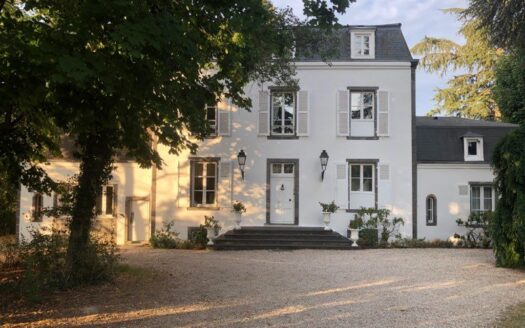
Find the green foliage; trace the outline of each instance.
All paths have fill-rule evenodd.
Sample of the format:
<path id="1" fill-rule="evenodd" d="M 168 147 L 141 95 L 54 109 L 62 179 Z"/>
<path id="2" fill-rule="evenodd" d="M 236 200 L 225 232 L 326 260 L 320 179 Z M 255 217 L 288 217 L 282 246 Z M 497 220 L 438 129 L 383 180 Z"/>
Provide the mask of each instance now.
<path id="1" fill-rule="evenodd" d="M 158 248 L 171 249 L 177 248 L 177 238 L 179 234 L 171 229 L 174 225 L 174 221 L 171 221 L 164 224 L 162 229 L 155 232 L 151 237 L 149 241 L 151 246 L 154 248 Z"/>
<path id="2" fill-rule="evenodd" d="M 215 219 L 214 216 L 205 216 L 205 221 L 203 225 L 200 225 L 200 227 L 205 229 L 209 228 L 213 228 L 215 235 L 218 235 L 222 227 L 219 223 L 218 220 Z"/>
<path id="3" fill-rule="evenodd" d="M 521 0 L 507 0 L 503 1 L 483 0 L 470 0 L 469 7 L 466 11 L 465 15 L 479 20 L 489 33 L 491 41 L 496 45 L 506 48 L 525 48 L 525 3 Z"/>
<path id="4" fill-rule="evenodd" d="M 464 226 L 467 230 L 466 235 L 460 237 L 463 241 L 463 246 L 471 248 L 488 248 L 492 245 L 492 241 L 490 237 L 490 231 L 489 226 L 492 220 L 493 216 L 493 211 L 485 211 L 483 212 L 472 212 L 466 221 L 459 218 L 455 221 L 460 226 Z"/>
<path id="5" fill-rule="evenodd" d="M 424 239 L 398 238 L 390 243 L 389 247 L 398 248 L 450 248 L 454 247 L 453 242 L 447 241 L 437 239 L 429 241 Z"/>
<path id="6" fill-rule="evenodd" d="M 303 0 L 304 6 L 304 14 L 309 17 L 312 17 L 308 23 L 313 26 L 330 27 L 338 22 L 336 14 L 344 14 L 351 3 L 355 2 L 357 0 L 334 0 L 330 1 L 322 0 Z"/>
<path id="7" fill-rule="evenodd" d="M 515 267 L 525 265 L 525 141 L 525 126 L 521 126 L 509 134 L 499 143 L 494 152 L 493 157 L 493 165 L 496 176 L 495 182 L 497 190 L 499 196 L 497 200 L 496 209 L 490 225 L 490 232 L 493 242 L 497 265 L 505 267 Z"/>
<path id="8" fill-rule="evenodd" d="M 246 212 L 246 208 L 244 204 L 243 203 L 239 201 L 235 201 L 232 206 L 233 211 L 237 213 L 244 213 Z"/>
<path id="9" fill-rule="evenodd" d="M 399 230 L 402 225 L 404 225 L 404 220 L 399 217 L 395 217 L 390 220 L 390 210 L 386 209 L 364 208 L 360 208 L 355 215 L 354 220 L 359 220 L 356 222 L 362 222 L 361 226 L 366 229 L 375 229 L 377 232 L 378 228 L 380 232 L 380 239 L 381 243 L 387 243 L 390 239 L 399 235 Z"/>
<path id="10" fill-rule="evenodd" d="M 364 224 L 363 219 L 360 217 L 355 217 L 354 219 L 350 221 L 349 225 L 349 229 L 361 229 Z"/>
<path id="11" fill-rule="evenodd" d="M 450 40 L 426 37 L 411 49 L 414 54 L 423 56 L 420 62 L 421 67 L 431 73 L 435 72 L 443 76 L 448 72 L 465 71 L 461 74 L 456 74 L 449 80 L 446 88 L 438 88 L 434 97 L 436 105 L 428 114 L 432 115 L 437 114 L 458 115 L 465 117 L 479 119 L 499 119 L 500 111 L 493 97 L 492 91 L 495 81 L 494 68 L 498 59 L 504 54 L 503 50 L 493 47 L 487 39 L 486 31 L 478 21 L 464 18 L 464 9 L 455 8 L 444 11 L 458 16 L 464 22 L 459 32 L 466 40 L 465 44 L 461 45 Z"/>
<path id="12" fill-rule="evenodd" d="M 359 231 L 359 238 L 357 243 L 360 247 L 369 248 L 373 248 L 378 246 L 379 239 L 378 236 L 378 230 L 374 228 L 364 228 Z"/>
<path id="13" fill-rule="evenodd" d="M 502 113 L 503 119 L 508 122 L 525 125 L 525 49 L 523 50 L 517 50 L 507 56 L 501 58 L 496 67 L 496 84 L 494 90 L 494 95 Z"/>
<path id="14" fill-rule="evenodd" d="M 339 208 L 340 207 L 335 204 L 335 201 L 330 202 L 332 203 L 325 203 L 319 202 L 319 203 L 322 208 L 322 212 L 325 213 L 335 213 Z"/>
<path id="15" fill-rule="evenodd" d="M 16 233 L 16 208 L 17 202 L 18 186 L 14 185 L 6 179 L 5 175 L 0 174 L 0 236 L 5 235 L 10 235 Z"/>
<path id="16" fill-rule="evenodd" d="M 198 230 L 193 231 L 189 239 L 190 242 L 197 248 L 206 248 L 206 246 L 208 242 L 206 229 L 201 225 Z"/>

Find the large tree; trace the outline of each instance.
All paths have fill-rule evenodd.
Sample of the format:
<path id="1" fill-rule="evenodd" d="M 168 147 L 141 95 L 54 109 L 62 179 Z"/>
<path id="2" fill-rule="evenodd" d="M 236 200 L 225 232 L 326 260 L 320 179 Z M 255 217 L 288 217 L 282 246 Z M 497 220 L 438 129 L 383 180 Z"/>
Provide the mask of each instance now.
<path id="1" fill-rule="evenodd" d="M 436 105 L 428 114 L 432 115 L 436 114 L 457 115 L 465 117 L 481 119 L 497 119 L 501 116 L 498 107 L 492 96 L 492 88 L 495 80 L 494 69 L 497 60 L 504 53 L 502 49 L 496 48 L 489 43 L 484 29 L 477 20 L 463 18 L 464 9 L 447 9 L 445 12 L 455 15 L 462 19 L 463 24 L 459 32 L 466 39 L 463 45 L 450 40 L 430 37 L 426 37 L 410 49 L 414 54 L 423 56 L 420 62 L 420 67 L 431 73 L 437 73 L 443 76 L 451 72 L 455 76 L 449 80 L 446 88 L 438 88 L 434 97 Z"/>
<path id="2" fill-rule="evenodd" d="M 12 111 L 23 112 L 16 104 L 24 98 L 33 103 L 28 108 L 42 114 L 35 119 L 30 116 L 29 123 L 37 125 L 27 129 L 33 138 L 25 145 L 34 150 L 34 142 L 49 141 L 44 148 L 57 149 L 57 134 L 66 134 L 75 140 L 80 167 L 72 215 L 67 263 L 71 283 L 80 282 L 86 269 L 85 257 L 97 194 L 101 186 L 110 176 L 114 159 L 119 151 L 124 150 L 143 166 L 162 166 L 162 160 L 152 145 L 153 139 L 168 146 L 174 154 L 186 147 L 196 150 L 196 144 L 184 133 L 189 129 L 204 137 L 207 130 L 204 112 L 205 105 L 216 102 L 223 94 L 242 107 L 249 109 L 251 104 L 242 89 L 251 80 L 273 80 L 277 83 L 293 83 L 294 68 L 291 57 L 295 33 L 291 26 L 299 23 L 288 10 L 275 9 L 269 1 L 243 0 L 236 1 L 154 0 L 136 2 L 92 0 L 43 1 L 29 0 L 1 12 L 0 21 L 4 24 L 10 23 L 12 34 L 20 33 L 20 48 L 29 47 L 16 56 L 16 50 L 0 48 L 0 54 L 13 71 L 0 78 L 1 93 L 9 93 L 6 85 L 13 76 L 22 75 L 12 84 L 17 92 L 12 95 Z M 337 22 L 336 14 L 344 12 L 352 0 L 322 1 L 306 1 L 305 14 L 315 16 L 306 22 L 310 25 L 328 26 Z M 31 72 L 23 71 L 35 69 L 35 79 L 31 81 Z M 22 60 L 30 61 L 31 65 L 24 67 Z M 30 165 L 35 164 L 26 153 Z M 27 58 L 31 53 L 35 63 Z M 10 42 L 7 34 L 3 41 Z M 48 137 L 41 140 L 41 133 Z"/>

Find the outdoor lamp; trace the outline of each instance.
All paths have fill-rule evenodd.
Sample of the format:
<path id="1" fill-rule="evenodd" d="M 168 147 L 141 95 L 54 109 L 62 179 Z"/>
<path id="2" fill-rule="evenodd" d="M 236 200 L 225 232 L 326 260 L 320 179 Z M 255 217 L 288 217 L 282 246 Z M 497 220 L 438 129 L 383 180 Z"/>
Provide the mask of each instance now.
<path id="1" fill-rule="evenodd" d="M 321 174 L 321 179 L 324 180 L 324 174 L 326 170 L 329 157 L 326 151 L 327 150 L 323 150 L 320 156 L 321 166 L 322 171 Z"/>
<path id="2" fill-rule="evenodd" d="M 238 160 L 239 170 L 240 168 L 242 180 L 244 181 L 244 169 L 247 157 L 243 149 L 241 149 L 237 156 Z"/>

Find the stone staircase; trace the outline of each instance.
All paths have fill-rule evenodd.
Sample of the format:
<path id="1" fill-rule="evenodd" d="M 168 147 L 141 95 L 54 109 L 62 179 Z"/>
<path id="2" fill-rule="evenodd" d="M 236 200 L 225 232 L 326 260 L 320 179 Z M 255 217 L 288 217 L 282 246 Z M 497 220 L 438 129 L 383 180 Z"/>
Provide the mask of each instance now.
<path id="1" fill-rule="evenodd" d="M 216 250 L 236 250 L 259 249 L 359 249 L 356 247 L 352 247 L 352 242 L 336 232 L 325 230 L 321 227 L 272 226 L 263 226 L 259 227 L 243 227 L 238 230 L 231 230 L 219 236 L 215 241 L 213 248 Z"/>

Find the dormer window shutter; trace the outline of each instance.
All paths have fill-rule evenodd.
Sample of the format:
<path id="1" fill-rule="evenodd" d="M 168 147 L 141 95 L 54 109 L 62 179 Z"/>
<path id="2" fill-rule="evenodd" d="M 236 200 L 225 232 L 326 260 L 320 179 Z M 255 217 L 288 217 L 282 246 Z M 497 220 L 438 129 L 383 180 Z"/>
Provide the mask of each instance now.
<path id="1" fill-rule="evenodd" d="M 336 135 L 340 137 L 346 137 L 350 135 L 350 121 L 349 94 L 349 90 L 338 90 L 336 98 Z"/>
<path id="2" fill-rule="evenodd" d="M 231 134 L 231 102 L 228 100 L 223 100 L 220 104 L 219 103 L 217 116 L 218 120 L 218 135 L 223 136 L 230 136 Z"/>
<path id="3" fill-rule="evenodd" d="M 384 90 L 378 90 L 378 106 L 377 111 L 378 115 L 377 120 L 377 136 L 388 136 L 390 132 L 389 112 L 390 108 L 389 99 L 389 92 Z"/>
<path id="4" fill-rule="evenodd" d="M 258 114 L 258 135 L 263 136 L 268 136 L 270 132 L 270 93 L 267 91 L 259 91 Z"/>
<path id="5" fill-rule="evenodd" d="M 308 91 L 302 90 L 297 92 L 297 97 L 298 101 L 297 108 L 297 136 L 309 136 L 309 95 Z"/>

